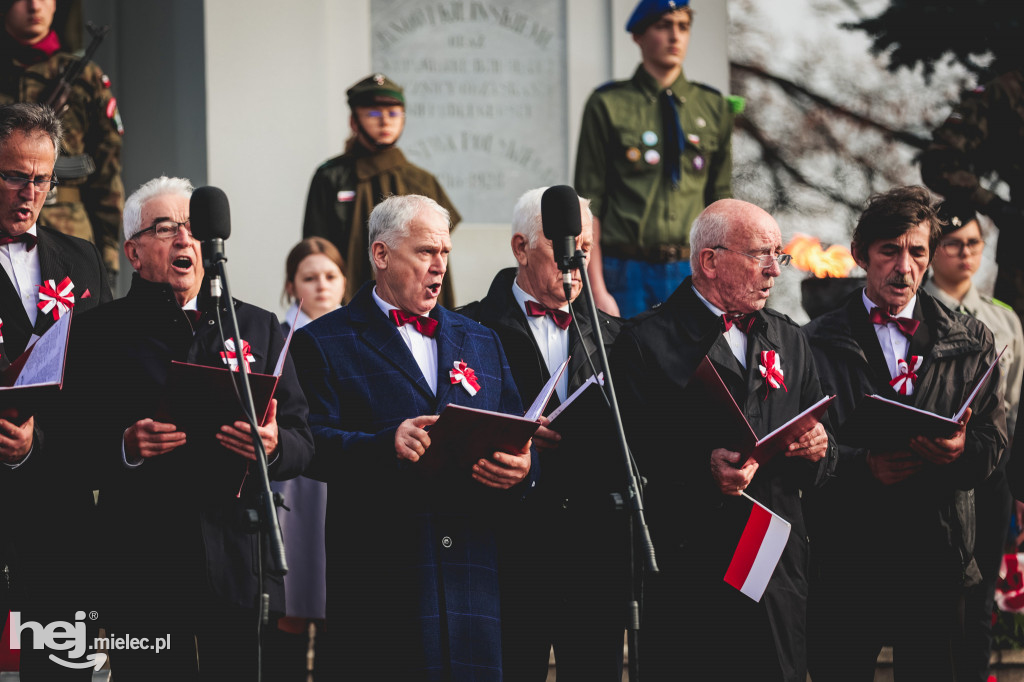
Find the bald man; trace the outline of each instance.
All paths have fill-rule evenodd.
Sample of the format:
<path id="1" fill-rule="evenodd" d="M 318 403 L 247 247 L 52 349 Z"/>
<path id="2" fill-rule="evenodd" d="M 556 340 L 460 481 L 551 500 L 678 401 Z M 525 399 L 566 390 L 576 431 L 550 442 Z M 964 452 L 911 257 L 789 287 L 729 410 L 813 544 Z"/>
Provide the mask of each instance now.
<path id="1" fill-rule="evenodd" d="M 701 383 L 690 379 L 706 354 L 758 437 L 765 436 L 823 397 L 808 345 L 789 317 L 765 308 L 774 281 L 788 261 L 775 220 L 760 207 L 727 198 L 709 205 L 694 222 L 690 235 L 692 276 L 687 278 L 664 304 L 633 319 L 616 339 L 611 360 L 630 444 L 642 474 L 649 479 L 644 500 L 661 573 L 647 576 L 641 619 L 641 667 L 646 679 L 742 679 L 806 681 L 805 626 L 808 548 L 800 501 L 801 490 L 819 485 L 835 462 L 836 446 L 824 426 L 818 422 L 762 467 L 723 446 L 728 429 Z M 744 492 L 792 524 L 791 534 L 761 600 L 756 602 L 722 581 L 753 505 Z"/>

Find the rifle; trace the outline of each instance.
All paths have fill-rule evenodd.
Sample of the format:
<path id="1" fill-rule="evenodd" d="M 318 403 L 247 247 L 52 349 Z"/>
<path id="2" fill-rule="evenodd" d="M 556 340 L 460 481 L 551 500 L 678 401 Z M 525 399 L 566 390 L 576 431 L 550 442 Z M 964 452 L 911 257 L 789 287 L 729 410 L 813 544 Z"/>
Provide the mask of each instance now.
<path id="1" fill-rule="evenodd" d="M 81 59 L 71 63 L 64 71 L 58 81 L 51 86 L 39 101 L 52 108 L 58 115 L 62 113 L 66 107 L 73 83 L 81 74 L 84 69 L 100 46 L 105 36 L 110 31 L 110 26 L 105 25 L 98 28 L 91 22 L 87 22 L 86 27 L 92 38 Z"/>

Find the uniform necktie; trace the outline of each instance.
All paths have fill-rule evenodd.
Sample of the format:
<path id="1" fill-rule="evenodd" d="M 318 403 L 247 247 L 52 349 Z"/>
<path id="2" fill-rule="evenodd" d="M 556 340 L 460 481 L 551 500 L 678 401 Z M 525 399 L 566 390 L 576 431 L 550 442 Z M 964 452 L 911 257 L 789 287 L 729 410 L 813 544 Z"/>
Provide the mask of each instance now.
<path id="1" fill-rule="evenodd" d="M 36 236 L 27 232 L 17 235 L 8 235 L 10 234 L 0 232 L 0 245 L 6 245 L 18 242 L 25 244 L 27 250 L 31 251 L 36 246 L 37 240 Z"/>
<path id="2" fill-rule="evenodd" d="M 869 313 L 870 321 L 874 324 L 895 324 L 908 338 L 913 336 L 920 324 L 920 321 L 905 317 L 895 317 L 878 307 L 873 307 Z"/>
<path id="3" fill-rule="evenodd" d="M 685 137 L 683 133 L 675 100 L 670 89 L 667 89 L 661 93 L 662 135 L 664 142 L 664 156 L 663 160 L 665 172 L 672 182 L 674 187 L 678 187 L 681 178 L 680 159 L 684 146 Z"/>
<path id="4" fill-rule="evenodd" d="M 547 314 L 560 329 L 565 330 L 570 326 L 572 319 L 570 313 L 562 310 L 550 308 L 537 302 L 528 300 L 525 304 L 527 314 L 532 317 L 540 317 Z"/>
<path id="5" fill-rule="evenodd" d="M 746 334 L 749 334 L 756 320 L 755 313 L 750 313 L 735 315 L 731 315 L 725 312 L 722 317 L 725 332 L 729 331 L 734 324 L 737 327 Z"/>
<path id="6" fill-rule="evenodd" d="M 426 337 L 433 338 L 435 334 L 438 322 L 432 318 L 412 314 L 400 309 L 391 309 L 390 316 L 396 327 L 400 327 L 406 324 L 412 324 L 415 329 Z"/>

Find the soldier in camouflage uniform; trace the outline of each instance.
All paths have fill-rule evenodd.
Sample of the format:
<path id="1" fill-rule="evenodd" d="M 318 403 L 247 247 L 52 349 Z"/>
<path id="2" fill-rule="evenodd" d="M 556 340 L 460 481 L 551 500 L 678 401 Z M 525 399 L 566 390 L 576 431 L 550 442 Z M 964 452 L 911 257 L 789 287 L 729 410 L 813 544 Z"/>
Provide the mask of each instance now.
<path id="1" fill-rule="evenodd" d="M 90 62 L 74 83 L 64 111 L 59 112 L 66 134 L 55 171 L 60 183 L 48 199 L 40 215 L 40 221 L 62 232 L 94 242 L 101 253 L 111 281 L 115 280 L 120 260 L 120 235 L 124 198 L 120 161 L 122 128 L 116 102 L 110 90 L 110 80 L 96 64 Z M 0 104 L 42 101 L 65 70 L 79 58 L 62 48 L 62 41 L 52 26 L 57 0 L 10 0 L 0 3 L 5 31 L 0 32 Z"/>
<path id="2" fill-rule="evenodd" d="M 995 257 L 999 267 L 994 295 L 1011 305 L 1019 316 L 1024 317 L 1024 259 L 1021 255 L 1024 244 L 1024 75 L 1019 68 L 1004 73 L 992 81 L 965 94 L 944 123 L 933 132 L 933 142 L 921 157 L 921 177 L 930 188 L 950 199 L 969 202 L 977 210 L 991 217 L 1000 231 Z M 1010 201 L 1006 201 L 979 183 L 979 179 L 994 175 L 1006 183 L 1010 191 Z"/>
<path id="3" fill-rule="evenodd" d="M 641 0 L 626 26 L 641 50 L 642 62 L 630 80 L 610 83 L 597 89 L 587 102 L 583 116 L 574 182 L 578 194 L 590 199 L 594 217 L 595 246 L 589 269 L 595 300 L 604 311 L 628 318 L 667 298 L 690 272 L 688 234 L 692 222 L 709 203 L 731 196 L 731 140 L 733 113 L 728 100 L 713 88 L 686 80 L 682 67 L 688 45 L 692 13 L 687 0 Z"/>

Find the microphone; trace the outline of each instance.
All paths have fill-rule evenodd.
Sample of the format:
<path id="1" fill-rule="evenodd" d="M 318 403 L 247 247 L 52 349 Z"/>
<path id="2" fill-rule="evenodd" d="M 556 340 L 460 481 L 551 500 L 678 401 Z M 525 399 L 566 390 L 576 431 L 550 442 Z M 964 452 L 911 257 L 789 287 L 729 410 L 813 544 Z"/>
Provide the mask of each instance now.
<path id="1" fill-rule="evenodd" d="M 563 282 L 567 292 L 571 291 L 572 281 L 571 271 L 579 266 L 574 261 L 576 246 L 575 238 L 582 233 L 580 200 L 574 189 L 566 185 L 556 185 L 545 190 L 541 198 L 541 211 L 543 231 L 546 238 L 551 240 L 556 263 L 563 274 Z"/>
<path id="2" fill-rule="evenodd" d="M 225 193 L 220 188 L 205 185 L 194 190 L 189 203 L 190 223 L 193 237 L 201 241 L 201 246 L 204 268 L 208 269 L 225 261 L 224 242 L 230 235 L 230 216 L 229 203 Z M 221 293 L 221 285 L 219 276 L 215 275 L 210 280 L 211 297 L 219 298 Z"/>

